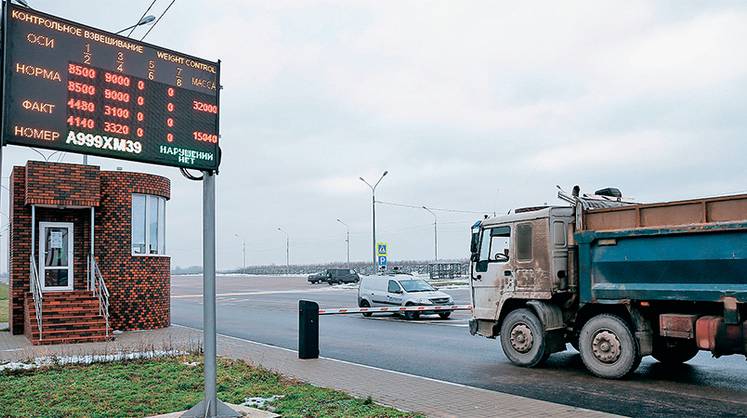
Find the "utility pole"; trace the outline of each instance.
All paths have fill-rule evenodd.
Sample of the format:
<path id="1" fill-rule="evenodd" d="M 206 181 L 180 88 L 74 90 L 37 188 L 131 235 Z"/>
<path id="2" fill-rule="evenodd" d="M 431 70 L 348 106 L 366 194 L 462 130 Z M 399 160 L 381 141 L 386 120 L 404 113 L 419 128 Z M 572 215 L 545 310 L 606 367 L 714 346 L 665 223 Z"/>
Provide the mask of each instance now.
<path id="1" fill-rule="evenodd" d="M 422 208 L 430 213 L 434 218 L 434 224 L 433 222 L 434 230 L 434 261 L 438 261 L 438 242 L 437 221 L 437 217 L 435 213 L 430 209 L 425 206 L 422 206 Z"/>
<path id="2" fill-rule="evenodd" d="M 279 227 L 277 229 L 282 232 L 286 235 L 286 273 L 290 275 L 289 258 L 289 235 L 286 231 Z"/>
<path id="3" fill-rule="evenodd" d="M 373 185 L 366 181 L 362 176 L 358 178 L 367 185 L 368 185 L 372 192 L 372 262 L 373 274 L 376 274 L 377 255 L 376 244 L 376 222 L 375 205 L 376 201 L 375 196 L 375 190 L 384 177 L 388 174 L 388 171 L 384 171 L 378 181 Z"/>
<path id="4" fill-rule="evenodd" d="M 350 268 L 350 247 L 349 230 L 349 226 L 340 219 L 338 217 L 337 219 L 338 222 L 345 226 L 346 230 L 346 234 L 347 254 L 347 266 L 349 270 Z"/>
<path id="5" fill-rule="evenodd" d="M 242 241 L 242 254 L 243 258 L 242 271 L 243 274 L 246 274 L 246 243 L 245 241 L 239 234 L 235 233 L 234 236 Z"/>

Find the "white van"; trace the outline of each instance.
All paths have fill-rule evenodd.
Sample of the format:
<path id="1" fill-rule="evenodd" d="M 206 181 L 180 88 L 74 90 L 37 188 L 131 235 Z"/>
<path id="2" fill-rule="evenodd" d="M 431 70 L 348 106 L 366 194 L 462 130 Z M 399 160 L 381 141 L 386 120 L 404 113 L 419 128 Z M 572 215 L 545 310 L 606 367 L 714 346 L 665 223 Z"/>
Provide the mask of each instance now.
<path id="1" fill-rule="evenodd" d="M 362 276 L 358 291 L 358 307 L 410 306 L 420 306 L 453 305 L 453 299 L 449 295 L 434 288 L 430 284 L 423 280 L 407 274 L 398 274 L 394 275 L 372 276 Z M 420 312 L 404 312 L 405 319 L 416 319 L 422 314 L 433 314 L 433 311 L 424 311 Z M 451 311 L 438 311 L 440 318 L 446 319 L 450 316 Z M 363 313 L 367 318 L 372 313 Z"/>

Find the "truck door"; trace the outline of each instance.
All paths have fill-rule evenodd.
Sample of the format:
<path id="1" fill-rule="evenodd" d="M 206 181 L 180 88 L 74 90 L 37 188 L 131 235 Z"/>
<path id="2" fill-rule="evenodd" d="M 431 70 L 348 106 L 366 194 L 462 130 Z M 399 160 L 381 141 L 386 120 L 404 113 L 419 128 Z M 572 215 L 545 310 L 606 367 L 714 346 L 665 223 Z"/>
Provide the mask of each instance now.
<path id="1" fill-rule="evenodd" d="M 482 232 L 479 244 L 479 250 L 478 259 L 474 262 L 471 280 L 474 316 L 479 319 L 496 319 L 497 306 L 501 298 L 501 294 L 504 290 L 509 290 L 513 285 L 513 266 L 510 249 L 511 237 L 511 225 L 485 227 Z"/>

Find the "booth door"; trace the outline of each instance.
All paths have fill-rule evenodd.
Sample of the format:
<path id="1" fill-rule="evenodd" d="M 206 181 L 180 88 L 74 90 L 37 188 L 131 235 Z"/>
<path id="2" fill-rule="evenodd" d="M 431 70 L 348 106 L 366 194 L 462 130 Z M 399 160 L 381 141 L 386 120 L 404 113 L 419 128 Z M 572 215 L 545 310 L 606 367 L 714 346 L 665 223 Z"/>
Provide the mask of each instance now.
<path id="1" fill-rule="evenodd" d="M 60 222 L 40 222 L 39 251 L 39 275 L 43 292 L 54 291 L 66 291 L 73 290 L 73 224 Z"/>

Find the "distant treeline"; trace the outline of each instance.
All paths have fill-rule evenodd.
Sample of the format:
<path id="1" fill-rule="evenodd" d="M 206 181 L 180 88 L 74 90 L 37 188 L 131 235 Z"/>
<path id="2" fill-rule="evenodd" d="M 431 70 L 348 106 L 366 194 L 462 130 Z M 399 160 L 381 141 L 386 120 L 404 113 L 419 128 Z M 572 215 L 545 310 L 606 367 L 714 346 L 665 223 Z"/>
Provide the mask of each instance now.
<path id="1" fill-rule="evenodd" d="M 249 266 L 244 269 L 240 268 L 228 270 L 222 270 L 218 273 L 229 274 L 233 273 L 242 274 L 309 274 L 318 272 L 332 268 L 348 268 L 348 265 L 344 262 L 333 262 L 324 264 L 312 264 L 290 265 L 289 268 L 284 265 L 271 265 Z M 425 274 L 429 272 L 429 265 L 434 263 L 433 261 L 413 260 L 391 262 L 388 266 L 390 270 L 396 267 L 399 271 Z M 172 274 L 176 275 L 193 274 L 202 274 L 202 266 L 192 266 L 190 267 L 176 267 L 172 269 Z M 362 274 L 371 274 L 373 270 L 370 262 L 351 262 L 349 268 L 353 269 Z M 453 259 L 451 260 L 439 260 L 439 263 L 458 263 L 462 265 L 462 271 L 466 272 L 468 267 L 469 259 Z"/>

